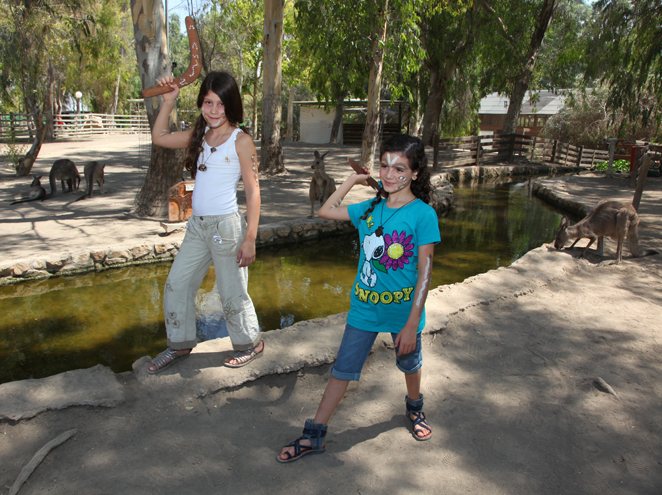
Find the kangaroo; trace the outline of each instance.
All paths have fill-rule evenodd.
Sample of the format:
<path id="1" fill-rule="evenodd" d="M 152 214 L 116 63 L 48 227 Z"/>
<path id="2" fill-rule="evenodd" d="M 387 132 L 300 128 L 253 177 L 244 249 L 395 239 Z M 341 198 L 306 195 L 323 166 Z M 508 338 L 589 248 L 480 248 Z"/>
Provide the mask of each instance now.
<path id="1" fill-rule="evenodd" d="M 39 200 L 44 200 L 46 197 L 46 191 L 42 185 L 40 181 L 42 176 L 33 175 L 33 180 L 30 186 L 30 189 L 27 194 L 22 198 L 14 201 L 9 204 L 15 204 Z"/>
<path id="2" fill-rule="evenodd" d="M 96 161 L 91 161 L 93 162 L 86 163 L 84 169 L 84 176 L 86 183 L 86 197 L 92 197 L 94 182 L 98 183 L 101 194 L 104 194 L 104 169 L 107 164 L 102 164 Z"/>
<path id="3" fill-rule="evenodd" d="M 60 179 L 62 189 L 64 193 L 65 183 L 66 183 L 68 187 L 68 192 L 79 189 L 80 180 L 80 176 L 76 166 L 73 161 L 66 159 L 59 159 L 54 162 L 49 174 L 50 190 L 50 194 L 54 195 L 56 191 L 56 181 Z"/>
<path id="4" fill-rule="evenodd" d="M 625 203 L 613 200 L 604 200 L 597 204 L 595 208 L 585 217 L 575 224 L 569 225 L 568 217 L 563 217 L 561 224 L 555 238 L 554 245 L 555 249 L 562 249 L 569 239 L 576 238 L 570 247 L 574 247 L 577 242 L 583 238 L 591 239 L 581 255 L 584 256 L 591 245 L 597 240 L 600 247 L 605 236 L 610 237 L 617 240 L 617 264 L 622 260 L 622 249 L 624 240 L 627 234 L 629 249 L 633 257 L 640 257 L 638 227 L 640 221 L 637 212 L 632 204 Z"/>
<path id="5" fill-rule="evenodd" d="M 336 186 L 334 179 L 325 172 L 325 168 L 324 159 L 328 152 L 321 155 L 316 149 L 314 152 L 314 160 L 311 167 L 314 171 L 311 179 L 309 191 L 309 196 L 311 208 L 309 218 L 314 217 L 314 206 L 317 201 L 320 206 L 336 191 Z"/>

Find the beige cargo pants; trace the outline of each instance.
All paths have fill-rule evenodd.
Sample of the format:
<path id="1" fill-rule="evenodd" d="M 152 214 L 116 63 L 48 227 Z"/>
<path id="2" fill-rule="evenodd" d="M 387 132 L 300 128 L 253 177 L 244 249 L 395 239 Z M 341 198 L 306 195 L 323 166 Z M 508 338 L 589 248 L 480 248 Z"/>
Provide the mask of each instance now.
<path id="1" fill-rule="evenodd" d="M 240 351 L 254 347 L 260 340 L 260 331 L 253 303 L 247 291 L 248 279 L 248 267 L 240 268 L 236 260 L 236 254 L 244 238 L 245 222 L 238 212 L 220 216 L 192 217 L 188 220 L 186 233 L 168 276 L 164 292 L 164 316 L 167 334 L 168 346 L 174 350 L 191 348 L 196 345 L 195 306 L 196 294 L 211 264 L 214 265 L 217 286 L 226 320 L 228 332 L 234 350 Z"/>

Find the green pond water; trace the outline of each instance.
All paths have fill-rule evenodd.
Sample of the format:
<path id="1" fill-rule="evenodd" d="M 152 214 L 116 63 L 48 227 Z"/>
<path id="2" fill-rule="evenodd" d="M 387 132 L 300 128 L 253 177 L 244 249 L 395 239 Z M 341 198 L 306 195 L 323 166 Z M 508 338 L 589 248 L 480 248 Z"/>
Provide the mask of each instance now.
<path id="1" fill-rule="evenodd" d="M 162 289 L 171 264 L 162 263 L 39 281 L 0 288 L 0 383 L 28 378 L 39 378 L 69 370 L 103 364 L 118 372 L 130 370 L 132 362 L 144 355 L 156 355 L 165 345 L 165 334 L 162 316 Z M 525 183 L 483 184 L 474 187 L 456 186 L 456 208 L 440 220 L 442 242 L 435 250 L 432 287 L 461 281 L 468 277 L 510 264 L 531 249 L 552 240 L 561 215 L 541 201 L 530 196 Z M 358 244 L 354 236 L 345 236 L 278 248 L 258 249 L 258 260 L 249 268 L 249 287 L 263 331 L 277 330 L 298 321 L 344 312 L 348 309 L 349 293 L 358 260 Z M 209 273 L 201 289 L 201 298 L 214 294 L 213 273 Z"/>

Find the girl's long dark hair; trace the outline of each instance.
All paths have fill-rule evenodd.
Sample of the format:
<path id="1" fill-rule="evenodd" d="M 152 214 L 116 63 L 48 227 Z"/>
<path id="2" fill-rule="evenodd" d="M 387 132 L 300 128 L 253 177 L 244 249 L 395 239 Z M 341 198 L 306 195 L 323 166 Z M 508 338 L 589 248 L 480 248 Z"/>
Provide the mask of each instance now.
<path id="1" fill-rule="evenodd" d="M 243 120 L 243 106 L 239 89 L 235 79 L 232 75 L 226 72 L 212 71 L 207 74 L 200 87 L 197 99 L 197 108 L 201 108 L 205 97 L 209 91 L 213 92 L 219 97 L 225 108 L 225 114 L 231 125 L 239 127 Z M 191 139 L 186 151 L 185 164 L 185 169 L 191 173 L 192 178 L 195 178 L 197 170 L 197 163 L 198 157 L 202 149 L 202 142 L 206 128 L 206 122 L 201 113 L 196 120 L 193 127 Z"/>
<path id="2" fill-rule="evenodd" d="M 416 173 L 417 178 L 411 182 L 411 188 L 412 192 L 416 197 L 429 204 L 431 199 L 431 194 L 432 188 L 430 180 L 430 174 L 427 164 L 427 158 L 423 142 L 418 138 L 414 136 L 403 134 L 397 134 L 383 142 L 380 152 L 380 159 L 386 152 L 393 152 L 402 153 L 409 161 L 411 170 Z M 360 219 L 366 219 L 382 199 L 379 191 L 368 209 Z"/>

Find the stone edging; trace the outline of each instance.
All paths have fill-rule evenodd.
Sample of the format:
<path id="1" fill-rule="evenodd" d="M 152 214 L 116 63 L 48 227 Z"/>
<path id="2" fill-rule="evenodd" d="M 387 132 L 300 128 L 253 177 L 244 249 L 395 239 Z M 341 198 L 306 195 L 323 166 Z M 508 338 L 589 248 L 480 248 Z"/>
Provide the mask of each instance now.
<path id="1" fill-rule="evenodd" d="M 65 253 L 58 257 L 50 259 L 38 258 L 19 261 L 0 267 L 0 286 L 55 277 L 79 274 L 128 266 L 173 261 L 181 244 L 181 240 L 167 242 L 145 243 L 132 247 L 113 246 L 103 249 Z M 453 186 L 449 183 L 504 177 L 523 176 L 532 176 L 555 173 L 560 169 L 570 170 L 554 165 L 525 162 L 505 165 L 459 167 L 433 174 L 434 201 L 438 210 L 446 210 L 452 207 Z M 260 225 L 258 232 L 257 247 L 282 245 L 353 232 L 355 228 L 348 222 L 329 221 L 316 218 L 308 219 L 304 218 L 286 222 L 282 222 Z"/>
<path id="2" fill-rule="evenodd" d="M 20 261 L 0 269 L 0 285 L 7 285 L 59 276 L 73 275 L 97 271 L 98 272 L 113 268 L 172 261 L 178 252 L 181 244 L 181 239 L 168 242 L 146 243 L 130 247 L 111 247 L 106 250 L 82 251 L 64 254 L 56 259 L 36 259 Z M 319 219 L 300 219 L 292 222 L 284 222 L 261 225 L 258 230 L 258 238 L 255 244 L 259 247 L 292 243 L 352 232 L 354 227 L 348 222 L 338 222 Z"/>

